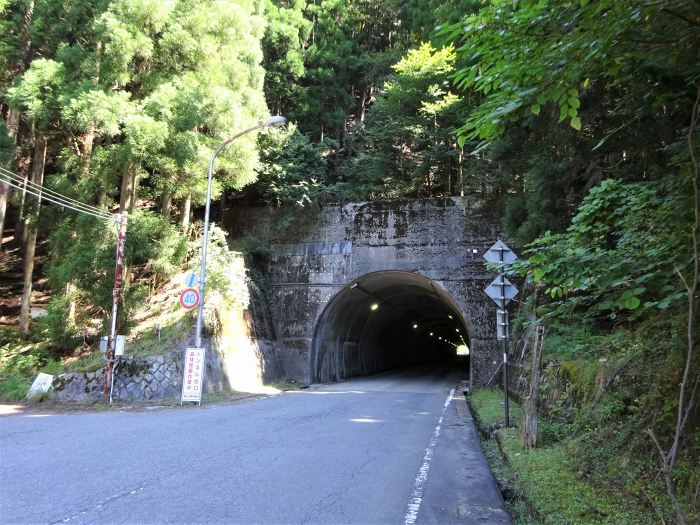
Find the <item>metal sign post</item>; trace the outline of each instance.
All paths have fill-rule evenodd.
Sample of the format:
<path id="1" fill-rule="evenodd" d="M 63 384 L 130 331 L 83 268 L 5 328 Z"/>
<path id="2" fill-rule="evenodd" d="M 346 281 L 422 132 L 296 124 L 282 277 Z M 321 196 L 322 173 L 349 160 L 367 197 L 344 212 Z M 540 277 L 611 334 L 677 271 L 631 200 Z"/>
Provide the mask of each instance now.
<path id="1" fill-rule="evenodd" d="M 483 256 L 486 261 L 500 264 L 499 276 L 485 289 L 485 293 L 497 304 L 498 308 L 496 315 L 497 336 L 503 343 L 503 369 L 505 426 L 510 427 L 509 414 L 508 377 L 508 352 L 509 320 L 506 306 L 518 293 L 517 288 L 509 282 L 505 275 L 507 265 L 517 260 L 517 255 L 505 245 L 502 241 L 498 240 Z"/>
<path id="2" fill-rule="evenodd" d="M 111 328 L 107 343 L 107 351 L 106 355 L 107 363 L 105 369 L 105 377 L 103 391 L 103 402 L 107 402 L 112 403 L 113 368 L 115 355 L 116 338 L 117 336 L 116 330 L 118 306 L 121 298 L 121 289 L 124 270 L 124 253 L 127 222 L 127 212 L 121 212 L 116 249 L 115 279 L 114 282 Z"/>

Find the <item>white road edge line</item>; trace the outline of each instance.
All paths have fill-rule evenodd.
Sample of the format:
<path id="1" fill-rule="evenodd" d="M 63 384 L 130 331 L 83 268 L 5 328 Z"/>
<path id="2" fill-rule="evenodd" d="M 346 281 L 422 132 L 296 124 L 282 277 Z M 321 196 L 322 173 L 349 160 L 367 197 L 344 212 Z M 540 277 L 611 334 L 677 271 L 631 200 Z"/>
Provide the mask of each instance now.
<path id="1" fill-rule="evenodd" d="M 453 388 L 450 392 L 444 404 L 441 416 L 430 440 L 421 466 L 413 484 L 413 489 L 409 501 L 407 511 L 404 517 L 404 525 L 414 525 L 417 519 L 421 504 L 424 490 L 424 486 L 427 480 L 431 461 L 436 447 L 445 413 L 454 395 L 455 389 Z"/>

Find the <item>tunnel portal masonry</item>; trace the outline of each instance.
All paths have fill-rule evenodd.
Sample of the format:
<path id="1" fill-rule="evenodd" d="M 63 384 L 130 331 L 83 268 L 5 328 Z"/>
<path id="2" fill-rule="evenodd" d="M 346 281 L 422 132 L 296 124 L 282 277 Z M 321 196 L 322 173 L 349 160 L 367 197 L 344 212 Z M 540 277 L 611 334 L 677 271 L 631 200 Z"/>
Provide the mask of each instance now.
<path id="1" fill-rule="evenodd" d="M 480 202 L 458 197 L 437 199 L 359 203 L 325 207 L 296 216 L 286 228 L 280 227 L 290 210 L 262 208 L 232 209 L 224 214 L 223 225 L 233 239 L 254 237 L 270 248 L 261 264 L 274 328 L 270 343 L 276 347 L 274 354 L 281 362 L 273 364 L 284 376 L 304 382 L 331 381 L 419 362 L 427 357 L 422 351 L 429 347 L 435 356 L 443 354 L 451 346 L 431 342 L 431 337 L 441 337 L 453 344 L 464 342 L 470 349 L 472 383 L 476 385 L 485 384 L 496 371 L 501 359 L 495 327 L 495 309 L 483 291 L 494 275 L 486 270 L 481 256 L 501 233 L 498 210 Z"/>

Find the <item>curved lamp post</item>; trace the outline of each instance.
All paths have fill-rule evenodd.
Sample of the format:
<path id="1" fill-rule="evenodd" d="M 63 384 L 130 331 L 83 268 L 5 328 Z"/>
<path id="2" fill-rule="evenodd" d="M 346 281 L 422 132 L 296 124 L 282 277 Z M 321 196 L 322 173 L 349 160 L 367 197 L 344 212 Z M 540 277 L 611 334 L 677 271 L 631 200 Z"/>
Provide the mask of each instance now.
<path id="1" fill-rule="evenodd" d="M 197 314 L 196 325 L 196 347 L 201 349 L 201 342 L 202 320 L 204 303 L 205 281 L 206 262 L 208 247 L 208 238 L 209 230 L 210 210 L 213 170 L 214 162 L 219 153 L 229 144 L 240 137 L 244 135 L 262 128 L 282 126 L 287 122 L 287 118 L 279 116 L 273 116 L 256 126 L 241 132 L 229 138 L 219 146 L 212 156 L 209 166 L 207 192 L 206 198 L 204 231 L 200 275 L 199 280 L 199 293 L 200 297 Z"/>

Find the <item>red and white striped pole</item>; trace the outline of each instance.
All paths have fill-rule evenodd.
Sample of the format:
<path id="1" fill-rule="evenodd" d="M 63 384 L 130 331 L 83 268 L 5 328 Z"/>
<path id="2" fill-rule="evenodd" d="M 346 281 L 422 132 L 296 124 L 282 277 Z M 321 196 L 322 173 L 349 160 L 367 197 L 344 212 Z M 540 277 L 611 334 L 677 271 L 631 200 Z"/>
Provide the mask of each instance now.
<path id="1" fill-rule="evenodd" d="M 121 291 L 124 269 L 124 252 L 126 235 L 127 219 L 127 212 L 125 211 L 120 214 L 120 218 L 116 248 L 116 260 L 111 323 L 110 333 L 108 338 L 107 355 L 106 353 L 107 363 L 105 369 L 105 378 L 103 392 L 103 402 L 107 402 L 112 403 L 113 368 L 114 363 L 116 340 L 116 330 L 118 306 L 121 298 Z"/>

